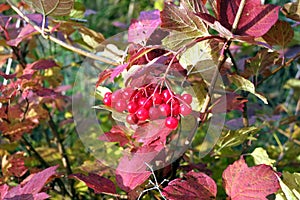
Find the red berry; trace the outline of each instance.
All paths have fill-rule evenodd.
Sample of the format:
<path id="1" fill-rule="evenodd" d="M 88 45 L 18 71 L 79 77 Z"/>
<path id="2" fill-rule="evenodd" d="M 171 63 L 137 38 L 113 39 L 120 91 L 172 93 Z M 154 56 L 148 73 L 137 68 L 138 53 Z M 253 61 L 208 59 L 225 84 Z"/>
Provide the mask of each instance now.
<path id="1" fill-rule="evenodd" d="M 104 98 L 110 97 L 112 94 L 111 92 L 106 92 L 104 96 Z"/>
<path id="2" fill-rule="evenodd" d="M 153 103 L 156 105 L 161 105 L 159 104 L 163 103 L 163 97 L 158 93 L 154 93 L 153 98 Z"/>
<path id="3" fill-rule="evenodd" d="M 123 95 L 125 99 L 130 99 L 130 98 L 134 92 L 134 89 L 130 87 L 126 88 L 123 90 Z"/>
<path id="4" fill-rule="evenodd" d="M 139 108 L 136 113 L 136 115 L 138 119 L 143 121 L 148 119 L 149 117 L 149 113 L 148 109 L 147 109 L 143 107 L 141 108 Z"/>
<path id="5" fill-rule="evenodd" d="M 167 117 L 165 121 L 165 126 L 168 128 L 172 129 L 176 129 L 178 125 L 178 119 L 174 117 Z"/>
<path id="6" fill-rule="evenodd" d="M 164 89 L 166 90 L 163 90 L 161 94 L 164 100 L 164 102 L 167 102 L 171 99 L 172 95 L 168 89 Z"/>
<path id="7" fill-rule="evenodd" d="M 111 102 L 112 104 L 111 99 L 111 97 L 109 96 L 110 97 L 105 97 L 103 100 L 104 105 L 111 107 Z"/>
<path id="8" fill-rule="evenodd" d="M 187 104 L 191 104 L 193 99 L 192 100 L 192 96 L 189 94 L 183 94 L 181 98 L 183 98 L 181 99 L 187 103 Z"/>
<path id="9" fill-rule="evenodd" d="M 161 112 L 159 108 L 157 107 L 151 107 L 149 110 L 149 118 L 152 120 L 158 119 L 161 115 Z"/>
<path id="10" fill-rule="evenodd" d="M 133 101 L 130 101 L 127 106 L 127 109 L 129 113 L 135 113 L 138 109 L 139 108 L 138 104 Z"/>
<path id="11" fill-rule="evenodd" d="M 139 99 L 138 104 L 140 107 L 145 107 L 143 108 L 149 109 L 152 105 L 152 100 L 145 97 L 143 97 Z"/>
<path id="12" fill-rule="evenodd" d="M 183 104 L 181 105 L 180 106 L 180 115 L 181 113 L 184 117 L 185 116 L 189 115 L 192 111 L 191 107 L 188 105 Z"/>
<path id="13" fill-rule="evenodd" d="M 125 101 L 121 99 L 122 100 L 119 100 L 115 103 L 114 108 L 119 112 L 123 112 L 127 107 L 126 101 Z"/>
<path id="14" fill-rule="evenodd" d="M 127 114 L 126 120 L 128 123 L 134 125 L 132 124 L 137 124 L 138 123 L 138 119 L 136 115 L 134 114 L 129 114 L 128 116 Z"/>
<path id="15" fill-rule="evenodd" d="M 180 111 L 180 104 L 174 103 L 176 104 L 172 104 L 171 107 L 171 115 L 174 116 L 175 116 L 179 115 Z"/>
<path id="16" fill-rule="evenodd" d="M 112 103 L 113 102 L 117 102 L 119 100 L 123 99 L 122 92 L 121 90 L 116 90 L 118 91 L 113 92 L 111 96 Z"/>
<path id="17" fill-rule="evenodd" d="M 171 113 L 171 109 L 169 105 L 167 104 L 161 104 L 159 107 L 160 111 L 163 116 L 169 116 Z"/>

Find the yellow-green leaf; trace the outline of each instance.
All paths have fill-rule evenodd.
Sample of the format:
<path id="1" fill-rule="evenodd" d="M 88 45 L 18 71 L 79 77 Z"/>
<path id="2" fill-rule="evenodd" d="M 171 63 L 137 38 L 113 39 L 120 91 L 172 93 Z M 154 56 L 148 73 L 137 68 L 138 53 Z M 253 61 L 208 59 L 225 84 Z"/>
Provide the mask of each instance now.
<path id="1" fill-rule="evenodd" d="M 74 2 L 74 0 L 25 0 L 26 3 L 30 5 L 38 12 L 46 16 L 50 15 L 53 16 L 64 16 L 69 15 L 73 6 Z"/>
<path id="2" fill-rule="evenodd" d="M 273 166 L 276 161 L 272 159 L 269 158 L 269 155 L 268 155 L 266 150 L 260 147 L 256 148 L 251 154 L 252 158 L 253 157 L 255 165 L 265 164 L 268 165 Z"/>
<path id="3" fill-rule="evenodd" d="M 263 101 L 266 104 L 268 104 L 267 98 L 260 94 L 255 91 L 255 87 L 253 83 L 250 81 L 241 76 L 235 74 L 233 75 L 228 75 L 228 79 L 235 85 L 237 86 L 239 90 L 243 90 L 249 92 L 253 94 Z"/>

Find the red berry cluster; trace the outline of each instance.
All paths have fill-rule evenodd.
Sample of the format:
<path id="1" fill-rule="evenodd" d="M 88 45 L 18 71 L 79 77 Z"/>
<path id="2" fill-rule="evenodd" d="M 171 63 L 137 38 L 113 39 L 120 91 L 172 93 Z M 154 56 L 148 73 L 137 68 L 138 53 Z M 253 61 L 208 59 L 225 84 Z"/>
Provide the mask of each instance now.
<path id="1" fill-rule="evenodd" d="M 148 120 L 153 120 L 158 119 L 165 118 L 165 126 L 171 129 L 176 129 L 180 118 L 180 116 L 184 116 L 189 115 L 192 111 L 190 104 L 192 103 L 192 97 L 190 94 L 176 95 L 172 92 L 166 88 L 161 89 L 156 85 L 152 84 L 136 89 L 130 88 L 130 87 L 123 89 L 118 90 L 112 93 L 108 92 L 104 95 L 103 103 L 107 106 L 112 107 L 119 112 L 128 112 L 127 121 L 130 124 L 136 124 L 143 121 Z"/>

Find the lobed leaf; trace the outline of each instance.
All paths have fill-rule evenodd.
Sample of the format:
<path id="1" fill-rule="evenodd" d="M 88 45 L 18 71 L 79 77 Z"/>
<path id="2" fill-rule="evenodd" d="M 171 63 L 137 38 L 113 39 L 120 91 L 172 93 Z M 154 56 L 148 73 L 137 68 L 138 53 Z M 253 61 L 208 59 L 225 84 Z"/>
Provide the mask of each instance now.
<path id="1" fill-rule="evenodd" d="M 115 194 L 116 194 L 116 189 L 115 185 L 111 180 L 104 177 L 97 175 L 99 174 L 90 173 L 86 176 L 78 173 L 79 174 L 73 174 L 68 177 L 73 178 L 74 178 L 78 180 L 83 181 L 89 188 L 93 189 L 96 194 L 104 193 Z"/>
<path id="2" fill-rule="evenodd" d="M 168 186 L 164 188 L 162 192 L 165 197 L 170 200 L 195 199 L 200 200 L 216 199 L 217 190 L 217 187 L 215 181 L 211 178 L 205 174 L 201 172 L 197 172 L 189 171 L 184 177 L 186 178 L 182 179 L 178 178 L 168 183 Z"/>
<path id="3" fill-rule="evenodd" d="M 272 27 L 264 36 L 263 34 L 263 39 L 270 45 L 278 45 L 284 48 L 291 42 L 294 36 L 294 31 L 290 24 L 288 22 L 284 21 L 278 20 Z"/>
<path id="4" fill-rule="evenodd" d="M 53 16 L 64 16 L 69 15 L 72 9 L 74 4 L 74 0 L 25 0 L 26 3 L 30 5 L 38 12 L 46 16 L 50 15 Z"/>
<path id="5" fill-rule="evenodd" d="M 294 20 L 299 21 L 300 21 L 300 4 L 299 0 L 295 1 L 297 2 L 293 2 L 287 3 L 283 6 L 282 11 L 285 15 L 287 17 Z"/>
<path id="6" fill-rule="evenodd" d="M 240 158 L 240 159 L 227 167 L 224 171 L 222 176 L 225 189 L 228 196 L 233 200 L 267 200 L 266 196 L 271 194 L 277 192 L 280 187 L 279 182 L 277 178 L 277 173 L 269 166 L 264 164 L 251 167 L 248 167 L 243 157 Z"/>

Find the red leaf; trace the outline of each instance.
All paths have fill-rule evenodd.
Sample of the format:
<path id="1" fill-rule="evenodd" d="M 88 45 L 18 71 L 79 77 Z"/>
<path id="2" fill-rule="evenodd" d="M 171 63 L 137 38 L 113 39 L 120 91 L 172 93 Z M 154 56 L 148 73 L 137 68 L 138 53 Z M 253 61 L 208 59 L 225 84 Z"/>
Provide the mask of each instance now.
<path id="1" fill-rule="evenodd" d="M 269 165 L 260 165 L 254 166 L 249 168 L 245 162 L 244 158 L 242 156 L 239 160 L 228 166 L 222 175 L 225 189 L 228 196 L 233 200 L 248 200 L 252 199 L 259 200 L 267 200 L 266 196 L 276 192 L 280 187 L 276 174 Z"/>
<path id="2" fill-rule="evenodd" d="M 131 24 L 128 31 L 128 42 L 138 43 L 142 43 L 143 44 L 149 39 L 152 34 L 161 23 L 160 16 L 160 11 L 158 10 L 154 10 L 150 11 L 145 11 L 141 12 L 139 17 L 138 20 L 132 20 Z"/>
<path id="3" fill-rule="evenodd" d="M 14 74 L 8 74 L 8 75 L 4 73 L 1 71 L 0 72 L 0 76 L 1 76 L 6 79 L 12 79 L 16 77 L 16 73 Z"/>
<path id="4" fill-rule="evenodd" d="M 153 159 L 159 154 L 159 151 L 157 151 L 152 147 L 147 146 L 139 148 L 136 152 L 130 154 L 124 155 L 123 156 L 120 160 L 119 164 L 116 170 L 116 179 L 118 184 L 120 188 L 127 192 L 132 190 L 143 183 L 148 179 L 151 174 L 147 169 L 146 163 L 150 164 Z"/>
<path id="5" fill-rule="evenodd" d="M 113 69 L 107 69 L 103 71 L 98 75 L 98 81 L 96 83 L 96 87 L 97 87 L 101 84 L 109 77 L 110 77 L 113 71 Z"/>
<path id="6" fill-rule="evenodd" d="M 156 150 L 161 150 L 164 146 L 166 144 L 166 140 L 167 136 L 173 131 L 170 129 L 165 127 L 165 119 L 161 119 L 157 120 L 151 121 L 148 123 L 146 123 L 138 127 L 136 131 L 133 136 L 138 142 L 142 142 L 144 146 L 148 145 L 157 146 Z"/>
<path id="7" fill-rule="evenodd" d="M 3 3 L 1 4 L 0 5 L 0 13 L 10 9 L 10 5 Z"/>
<path id="8" fill-rule="evenodd" d="M 48 198 L 50 196 L 43 192 L 39 193 L 42 189 L 46 183 L 48 179 L 56 173 L 55 170 L 56 170 L 58 166 L 53 166 L 33 175 L 29 181 L 22 187 L 21 185 L 14 187 L 8 191 L 4 197 L 6 199 L 28 199 L 40 200 Z"/>
<path id="9" fill-rule="evenodd" d="M 24 156 L 22 152 L 17 152 L 19 153 L 16 153 L 9 158 L 9 163 L 10 165 L 7 170 L 8 170 L 9 174 L 10 173 L 14 176 L 18 177 L 22 177 L 28 170 L 29 169 L 25 166 L 24 157 Z"/>
<path id="10" fill-rule="evenodd" d="M 9 187 L 8 185 L 4 184 L 2 185 L 0 185 L 0 198 L 1 200 L 4 199 L 4 198 L 8 191 Z"/>
<path id="11" fill-rule="evenodd" d="M 39 60 L 33 63 L 29 66 L 32 69 L 37 70 L 48 69 L 53 67 L 58 66 L 54 60 L 48 59 L 50 60 Z"/>
<path id="12" fill-rule="evenodd" d="M 217 189 L 217 188 L 216 184 L 212 178 L 211 178 L 204 173 L 191 171 L 185 175 L 185 179 L 176 179 L 170 182 L 169 182 L 168 186 L 164 188 L 162 192 L 165 197 L 170 200 L 194 199 L 201 200 L 216 199 Z"/>
<path id="13" fill-rule="evenodd" d="M 121 127 L 117 126 L 113 126 L 111 130 L 110 131 L 105 133 L 99 137 L 99 140 L 103 141 L 114 142 L 119 142 L 120 144 L 120 146 L 125 146 L 129 141 L 129 140 L 124 132 Z"/>
<path id="14" fill-rule="evenodd" d="M 110 76 L 110 80 L 111 82 L 113 81 L 115 77 L 119 76 L 128 66 L 130 64 L 126 63 L 124 64 L 122 64 L 118 66 L 115 68 L 114 69 Z"/>
<path id="15" fill-rule="evenodd" d="M 106 178 L 93 173 L 89 173 L 88 177 L 82 174 L 76 174 L 70 175 L 71 178 L 75 178 L 86 183 L 86 185 L 94 190 L 96 194 L 103 193 L 117 194 L 116 193 L 116 189 L 114 183 L 110 180 Z"/>
<path id="16" fill-rule="evenodd" d="M 229 93 L 225 95 L 224 95 L 218 99 L 215 103 L 217 103 L 213 106 L 212 111 L 213 113 L 226 112 L 228 112 L 232 110 L 238 110 L 243 112 L 244 108 L 244 103 L 248 102 L 249 101 L 245 98 L 241 96 L 234 93 Z M 226 103 L 226 104 L 224 103 L 225 101 Z"/>
<path id="17" fill-rule="evenodd" d="M 241 35 L 246 35 L 250 36 L 259 37 L 265 34 L 276 22 L 278 18 L 278 14 L 280 7 L 271 4 L 261 5 L 261 0 L 247 0 L 244 7 L 242 12 L 241 17 L 238 23 L 238 26 L 234 34 Z M 231 30 L 240 4 L 241 0 L 217 0 L 218 13 L 219 13 L 218 19 L 223 26 L 230 30 Z"/>
<path id="18" fill-rule="evenodd" d="M 9 41 L 7 41 L 7 44 L 11 46 L 18 46 L 22 40 L 26 38 L 31 36 L 33 33 L 38 32 L 29 24 L 26 25 L 26 26 L 22 28 L 21 32 L 19 34 L 16 38 Z"/>

